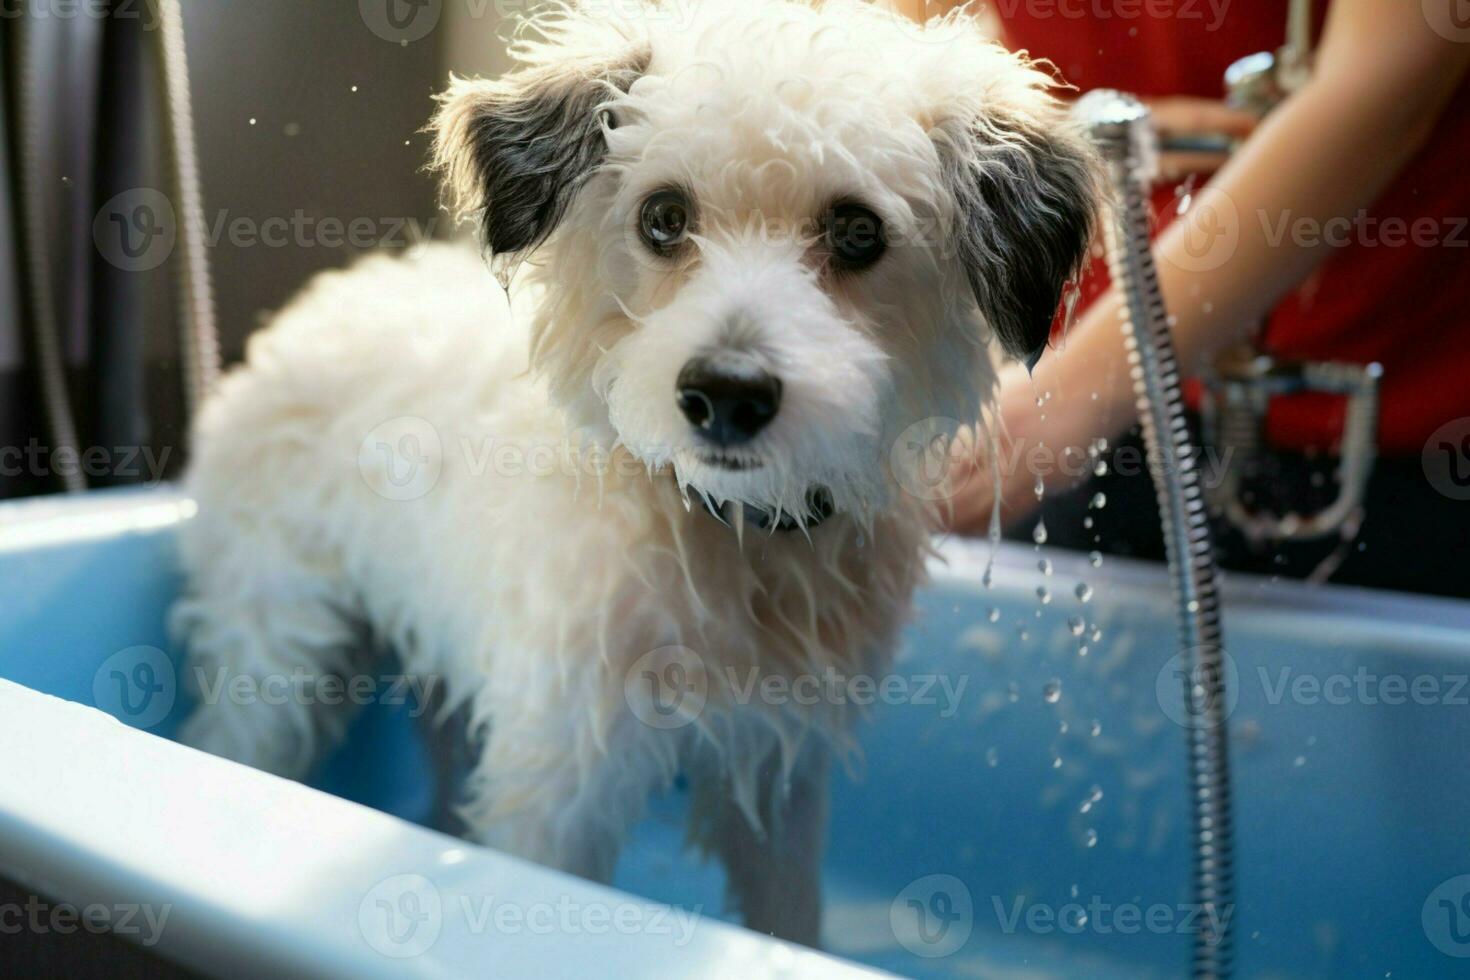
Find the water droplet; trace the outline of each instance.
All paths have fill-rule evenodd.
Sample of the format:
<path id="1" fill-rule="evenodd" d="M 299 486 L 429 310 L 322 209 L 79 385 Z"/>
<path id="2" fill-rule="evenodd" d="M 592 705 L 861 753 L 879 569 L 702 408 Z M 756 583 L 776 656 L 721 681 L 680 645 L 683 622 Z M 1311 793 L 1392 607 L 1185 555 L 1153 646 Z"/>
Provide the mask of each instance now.
<path id="1" fill-rule="evenodd" d="M 1013 703 L 1018 702 L 1019 698 L 1019 690 L 1018 685 L 1014 682 L 1010 682 L 1008 685 L 1007 696 L 1009 701 Z"/>
<path id="2" fill-rule="evenodd" d="M 1036 592 L 1038 599 L 1042 605 L 1046 605 L 1050 603 L 1052 599 L 1050 592 L 1045 586 L 1038 586 Z"/>
<path id="3" fill-rule="evenodd" d="M 1042 477 L 1037 476 L 1033 487 L 1036 498 L 1039 500 L 1043 499 L 1045 492 L 1045 485 Z"/>
<path id="4" fill-rule="evenodd" d="M 1093 593 L 1092 587 L 1085 582 L 1080 582 L 1076 587 L 1075 594 L 1079 601 L 1083 603 L 1088 603 L 1092 599 Z"/>
<path id="5" fill-rule="evenodd" d="M 997 747 L 991 747 L 986 752 L 985 756 L 988 767 L 994 768 L 998 765 L 999 759 L 999 753 Z"/>
<path id="6" fill-rule="evenodd" d="M 1026 629 L 1021 629 L 1019 633 L 1019 638 L 1021 642 L 1027 642 L 1029 639 L 1029 633 Z"/>
<path id="7" fill-rule="evenodd" d="M 1094 467 L 1094 472 L 1095 476 L 1100 477 L 1106 476 L 1108 472 L 1108 466 L 1107 462 L 1103 460 L 1099 460 Z"/>
<path id="8" fill-rule="evenodd" d="M 1091 724 L 1089 731 L 1089 734 L 1093 737 L 1099 737 L 1102 731 L 1102 726 L 1099 720 L 1094 719 Z"/>
<path id="9" fill-rule="evenodd" d="M 258 119 L 254 117 L 249 119 L 249 126 L 256 126 L 258 123 Z"/>
<path id="10" fill-rule="evenodd" d="M 1084 658 L 1088 656 L 1089 651 L 1089 647 L 1085 645 L 1081 645 L 1078 649 L 1078 656 Z"/>
<path id="11" fill-rule="evenodd" d="M 1304 766 L 1306 762 L 1306 757 L 1302 755 L 1298 755 L 1293 761 L 1293 765 L 1299 768 Z"/>
<path id="12" fill-rule="evenodd" d="M 1094 509 L 1105 509 L 1107 502 L 1107 496 L 1102 492 L 1096 492 L 1090 502 L 1090 507 Z"/>
<path id="13" fill-rule="evenodd" d="M 352 85 L 350 91 L 354 93 L 359 92 L 359 86 L 355 85 Z"/>
<path id="14" fill-rule="evenodd" d="M 1078 885 L 1074 883 L 1070 887 L 1070 897 L 1075 898 L 1079 897 L 1080 891 Z"/>
<path id="15" fill-rule="evenodd" d="M 1089 561 L 1092 567 L 1096 568 L 1102 566 L 1104 559 L 1102 553 L 1099 551 L 1095 550 L 1089 553 Z"/>
<path id="16" fill-rule="evenodd" d="M 988 614 L 988 621 L 993 624 L 998 622 L 1001 617 L 1001 610 L 997 607 L 992 607 Z"/>
<path id="17" fill-rule="evenodd" d="M 1039 545 L 1045 544 L 1048 539 L 1048 533 L 1043 520 L 1038 520 L 1036 527 L 1034 528 L 1032 536 L 1035 543 Z"/>
<path id="18" fill-rule="evenodd" d="M 1059 769 L 1063 766 L 1063 762 L 1062 757 L 1058 756 L 1053 758 L 1052 765 L 1051 767 L 1054 769 Z"/>
<path id="19" fill-rule="evenodd" d="M 1088 848 L 1094 848 L 1098 842 L 1098 834 L 1096 830 L 1089 828 L 1085 834 L 1085 846 Z"/>
<path id="20" fill-rule="evenodd" d="M 1070 632 L 1075 636 L 1082 636 L 1085 631 L 1086 627 L 1085 621 L 1079 617 L 1072 617 L 1067 620 Z"/>
<path id="21" fill-rule="evenodd" d="M 1101 629 L 1095 627 L 1090 636 L 1091 642 L 1096 643 L 1100 642 L 1103 635 Z"/>
<path id="22" fill-rule="evenodd" d="M 1083 523 L 1083 528 L 1090 530 L 1094 527 L 1094 522 L 1093 517 L 1089 516 L 1084 518 Z"/>
<path id="23" fill-rule="evenodd" d="M 1038 570 L 1044 575 L 1049 576 L 1053 573 L 1053 566 L 1051 561 L 1047 559 L 1041 559 L 1037 565 Z"/>
<path id="24" fill-rule="evenodd" d="M 1059 724 L 1059 733 L 1064 735 L 1069 733 L 1070 729 L 1069 723 L 1066 720 L 1062 720 Z"/>
<path id="25" fill-rule="evenodd" d="M 1054 704 L 1060 700 L 1061 694 L 1061 681 L 1055 678 L 1046 682 L 1043 688 L 1043 697 L 1046 702 Z"/>

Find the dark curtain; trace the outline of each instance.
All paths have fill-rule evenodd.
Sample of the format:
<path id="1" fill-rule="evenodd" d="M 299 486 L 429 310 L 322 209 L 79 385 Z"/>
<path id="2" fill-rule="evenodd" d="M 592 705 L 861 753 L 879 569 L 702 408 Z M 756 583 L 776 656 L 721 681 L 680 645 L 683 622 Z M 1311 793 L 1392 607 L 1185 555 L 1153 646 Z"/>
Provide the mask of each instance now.
<path id="1" fill-rule="evenodd" d="M 154 0 L 114 0 L 106 15 L 55 16 L 55 0 L 9 0 L 0 19 L 0 404 L 0 498 L 61 491 L 39 381 L 29 240 L 41 231 L 79 445 L 94 455 L 89 487 L 148 482 L 175 475 L 185 461 L 186 439 L 173 280 L 178 254 L 136 262 L 121 248 L 121 234 L 145 235 L 152 215 L 137 208 L 151 193 L 171 196 L 158 106 L 159 74 Z M 404 248 L 417 233 L 446 232 L 431 181 L 421 172 L 428 138 L 421 133 L 445 76 L 438 33 L 406 45 L 375 33 L 355 0 L 183 0 L 207 232 L 225 363 L 241 358 L 246 337 L 318 270 L 346 265 L 364 250 Z M 334 241 L 317 229 L 366 219 L 376 231 L 368 244 Z M 500 50 L 491 19 L 469 24 L 463 40 L 471 49 Z M 38 194 L 24 196 L 19 165 L 28 153 L 40 175 Z M 264 243 L 260 229 L 291 227 L 285 241 Z M 97 11 L 92 0 L 74 8 Z"/>
<path id="2" fill-rule="evenodd" d="M 155 434 L 149 427 L 149 401 L 166 414 L 179 412 L 180 386 L 166 372 L 154 371 L 152 391 L 144 355 L 147 331 L 174 333 L 166 267 L 148 270 L 119 268 L 93 238 L 110 230 L 99 218 L 108 202 L 138 187 L 163 187 L 158 122 L 153 113 L 158 82 L 146 5 L 118 4 L 115 16 L 37 16 L 23 3 L 17 16 L 0 19 L 4 64 L 0 159 L 5 178 L 0 191 L 0 373 L 0 498 L 61 490 L 60 468 L 81 467 L 91 487 L 143 482 L 158 476 L 143 460 L 158 457 Z M 42 399 L 37 340 L 37 293 L 47 290 L 65 365 L 65 378 L 79 443 L 92 453 L 74 461 L 57 456 Z M 28 164 L 35 177 L 23 180 Z"/>

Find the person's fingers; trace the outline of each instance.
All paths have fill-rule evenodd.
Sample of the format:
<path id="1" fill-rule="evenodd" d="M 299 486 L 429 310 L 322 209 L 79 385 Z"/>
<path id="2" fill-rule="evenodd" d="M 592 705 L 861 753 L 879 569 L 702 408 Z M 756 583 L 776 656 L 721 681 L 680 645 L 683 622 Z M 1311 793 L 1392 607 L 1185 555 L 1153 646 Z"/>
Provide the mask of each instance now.
<path id="1" fill-rule="evenodd" d="M 1190 174 L 1209 175 L 1219 170 L 1228 159 L 1228 153 L 1212 152 L 1209 143 L 1242 139 L 1253 131 L 1257 121 L 1253 116 L 1236 110 L 1217 100 L 1182 97 L 1157 99 L 1150 103 L 1154 126 L 1166 143 L 1172 137 L 1185 143 L 1176 150 L 1165 150 L 1160 159 L 1161 177 L 1174 182 Z M 1198 147 L 1188 145 L 1191 138 L 1205 145 Z"/>
<path id="2" fill-rule="evenodd" d="M 947 530 L 966 535 L 983 535 L 988 531 L 993 513 L 994 491 L 994 476 L 987 461 L 973 445 L 958 439 L 950 462 L 948 494 L 939 507 L 940 518 Z"/>
<path id="3" fill-rule="evenodd" d="M 1217 133 L 1239 138 L 1249 135 L 1259 122 L 1254 115 L 1232 108 L 1222 101 L 1185 97 L 1171 97 L 1155 100 L 1150 103 L 1154 124 L 1159 131 L 1167 135 Z"/>
<path id="4" fill-rule="evenodd" d="M 1159 159 L 1160 175 L 1166 181 L 1177 181 L 1191 174 L 1208 175 L 1215 173 L 1230 159 L 1227 154 L 1200 153 L 1187 153 L 1162 153 Z"/>

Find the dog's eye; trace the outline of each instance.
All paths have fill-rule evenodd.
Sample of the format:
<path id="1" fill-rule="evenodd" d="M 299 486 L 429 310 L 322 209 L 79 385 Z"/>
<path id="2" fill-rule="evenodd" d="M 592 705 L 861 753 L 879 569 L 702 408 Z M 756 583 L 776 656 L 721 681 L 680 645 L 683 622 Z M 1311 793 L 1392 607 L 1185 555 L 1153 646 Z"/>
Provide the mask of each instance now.
<path id="1" fill-rule="evenodd" d="M 859 204 L 843 203 L 834 206 L 828 218 L 827 241 L 832 254 L 841 266 L 850 269 L 861 269 L 870 266 L 880 258 L 886 249 L 882 218 L 869 209 Z"/>
<path id="2" fill-rule="evenodd" d="M 669 254 L 688 238 L 690 223 L 690 207 L 687 197 L 680 191 L 670 189 L 657 192 L 645 200 L 640 217 L 640 232 L 645 243 L 654 251 L 660 254 Z"/>

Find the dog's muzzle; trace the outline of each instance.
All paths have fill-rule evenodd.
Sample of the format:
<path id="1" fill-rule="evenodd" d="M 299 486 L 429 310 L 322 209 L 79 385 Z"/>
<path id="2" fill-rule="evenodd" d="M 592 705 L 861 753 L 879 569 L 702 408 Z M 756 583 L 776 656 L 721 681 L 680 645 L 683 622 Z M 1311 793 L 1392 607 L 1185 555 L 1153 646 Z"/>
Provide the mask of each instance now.
<path id="1" fill-rule="evenodd" d="M 803 528 L 810 530 L 820 525 L 833 515 L 835 508 L 830 492 L 824 487 L 815 487 L 807 494 L 807 506 L 810 517 L 803 524 L 794 515 L 783 513 L 777 521 L 774 511 L 752 505 L 727 502 L 716 507 L 703 494 L 699 495 L 699 499 L 708 512 L 723 523 L 731 524 L 735 518 L 734 508 L 741 506 L 745 523 L 761 530 L 791 531 Z"/>

